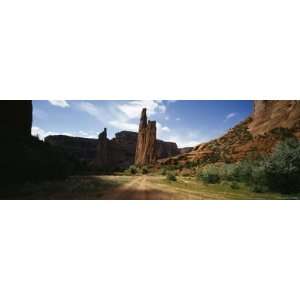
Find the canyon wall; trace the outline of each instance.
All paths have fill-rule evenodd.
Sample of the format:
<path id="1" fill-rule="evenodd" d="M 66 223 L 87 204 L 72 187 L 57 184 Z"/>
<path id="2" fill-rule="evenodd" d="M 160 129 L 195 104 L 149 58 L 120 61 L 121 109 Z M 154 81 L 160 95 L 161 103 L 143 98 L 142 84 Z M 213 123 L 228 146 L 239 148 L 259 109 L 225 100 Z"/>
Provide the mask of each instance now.
<path id="1" fill-rule="evenodd" d="M 192 151 L 172 157 L 160 160 L 159 164 L 163 165 L 184 164 L 188 162 L 194 162 L 200 165 L 219 162 L 226 163 L 233 163 L 244 159 L 248 157 L 257 157 L 261 155 L 266 155 L 271 153 L 277 144 L 287 138 L 296 138 L 300 139 L 300 101 L 292 100 L 279 101 L 259 100 L 255 100 L 254 107 L 251 116 L 231 129 L 224 135 L 219 138 L 210 141 L 196 146 Z"/>

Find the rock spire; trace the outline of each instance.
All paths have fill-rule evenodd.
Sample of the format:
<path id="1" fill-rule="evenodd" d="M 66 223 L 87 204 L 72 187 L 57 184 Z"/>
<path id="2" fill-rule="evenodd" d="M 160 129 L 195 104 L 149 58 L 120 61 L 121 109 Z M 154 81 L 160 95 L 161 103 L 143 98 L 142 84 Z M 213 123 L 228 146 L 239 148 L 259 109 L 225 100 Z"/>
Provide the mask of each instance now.
<path id="1" fill-rule="evenodd" d="M 135 156 L 135 164 L 140 166 L 142 165 L 146 165 L 155 163 L 157 158 L 156 151 L 156 121 L 147 121 L 146 108 L 143 108 L 141 115 L 139 127 L 138 137 Z"/>

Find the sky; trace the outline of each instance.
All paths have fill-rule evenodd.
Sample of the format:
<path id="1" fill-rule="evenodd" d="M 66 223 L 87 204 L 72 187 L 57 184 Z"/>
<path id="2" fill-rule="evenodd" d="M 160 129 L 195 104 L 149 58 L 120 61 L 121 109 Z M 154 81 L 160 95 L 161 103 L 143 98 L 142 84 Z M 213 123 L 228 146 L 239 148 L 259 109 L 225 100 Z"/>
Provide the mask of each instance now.
<path id="1" fill-rule="evenodd" d="M 165 100 L 153 100 L 149 101 L 137 100 L 133 101 L 117 100 L 96 100 L 92 101 L 88 100 L 37 100 L 33 102 L 33 121 L 32 134 L 37 135 L 42 139 L 49 135 L 53 135 L 60 134 L 90 138 L 96 138 L 103 128 L 107 128 L 109 138 L 113 138 L 116 133 L 123 130 L 137 131 L 142 108 L 147 108 L 148 119 L 157 121 L 157 137 L 162 140 L 176 142 L 179 147 L 192 147 L 220 136 L 238 123 L 242 121 L 251 114 L 253 106 L 252 100 L 237 100 L 233 101 L 229 100 L 207 101 L 203 100 L 199 101 L 179 100 L 175 101 Z"/>

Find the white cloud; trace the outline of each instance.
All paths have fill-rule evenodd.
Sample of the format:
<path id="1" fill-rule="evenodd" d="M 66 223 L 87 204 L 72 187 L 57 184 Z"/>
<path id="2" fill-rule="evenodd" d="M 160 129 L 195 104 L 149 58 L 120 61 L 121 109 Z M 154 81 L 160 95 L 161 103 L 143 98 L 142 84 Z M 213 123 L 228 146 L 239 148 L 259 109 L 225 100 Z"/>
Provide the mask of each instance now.
<path id="1" fill-rule="evenodd" d="M 176 132 L 169 130 L 171 131 L 166 132 L 162 131 L 161 130 L 160 135 L 158 138 L 163 140 L 166 141 L 175 142 L 178 146 L 179 148 L 188 147 L 194 147 L 200 144 L 208 141 L 211 140 L 211 136 L 205 136 L 198 131 L 186 129 L 187 130 L 183 130 L 177 131 Z"/>
<path id="2" fill-rule="evenodd" d="M 91 102 L 84 101 L 78 103 L 77 108 L 80 110 L 85 112 L 94 117 L 98 120 L 105 126 L 111 126 L 119 130 L 138 131 L 138 127 L 140 115 L 143 108 L 147 108 L 147 114 L 149 117 L 152 116 L 165 113 L 166 107 L 161 100 L 146 101 L 138 100 L 136 101 L 127 101 L 123 103 L 111 101 L 103 102 L 101 106 L 96 105 Z M 166 132 L 170 131 L 169 127 L 158 124 L 158 132 Z"/>
<path id="3" fill-rule="evenodd" d="M 188 147 L 194 147 L 206 141 L 202 140 L 193 139 L 189 137 L 184 135 L 177 134 L 175 135 L 170 135 L 169 137 L 165 137 L 164 140 L 166 141 L 175 142 L 179 148 Z"/>
<path id="4" fill-rule="evenodd" d="M 114 121 L 109 121 L 109 124 L 114 127 L 121 130 L 134 131 L 138 131 L 138 124 L 126 122 L 123 122 L 119 120 L 112 120 Z"/>
<path id="5" fill-rule="evenodd" d="M 232 118 L 233 118 L 238 114 L 233 112 L 231 114 L 230 112 L 227 116 L 226 114 L 225 121 L 226 121 Z"/>
<path id="6" fill-rule="evenodd" d="M 176 121 L 180 121 L 182 119 L 178 117 L 177 116 Z"/>
<path id="7" fill-rule="evenodd" d="M 48 100 L 52 105 L 57 106 L 64 108 L 68 107 L 70 106 L 68 102 L 65 100 Z"/>
<path id="8" fill-rule="evenodd" d="M 78 107 L 79 107 L 80 110 L 86 112 L 92 116 L 98 119 L 98 120 L 102 120 L 102 115 L 100 109 L 95 105 L 89 102 L 80 102 Z"/>
<path id="9" fill-rule="evenodd" d="M 157 132 L 158 130 L 158 135 L 159 135 L 163 132 L 170 132 L 170 128 L 166 126 L 162 126 L 159 122 L 156 122 Z"/>
<path id="10" fill-rule="evenodd" d="M 33 126 L 31 132 L 31 133 L 33 136 L 37 136 L 42 140 L 44 140 L 47 136 L 52 135 L 63 135 L 73 137 L 78 137 L 93 138 L 97 138 L 97 133 L 87 132 L 85 132 L 81 130 L 78 132 L 73 133 L 67 132 L 59 132 L 47 131 L 37 126 Z"/>
<path id="11" fill-rule="evenodd" d="M 132 119 L 139 118 L 141 114 L 141 112 L 143 108 L 147 108 L 147 112 L 148 116 L 152 116 L 158 113 L 165 113 L 166 111 L 166 107 L 162 102 L 161 100 L 148 100 L 150 101 L 142 100 L 138 100 L 134 101 L 131 101 L 124 104 L 120 104 L 118 105 L 118 109 L 124 113 L 129 119 Z"/>
<path id="12" fill-rule="evenodd" d="M 37 136 L 42 140 L 49 135 L 57 135 L 60 133 L 50 131 L 46 131 L 39 127 L 35 126 L 33 126 L 31 130 L 31 134 L 34 136 Z"/>

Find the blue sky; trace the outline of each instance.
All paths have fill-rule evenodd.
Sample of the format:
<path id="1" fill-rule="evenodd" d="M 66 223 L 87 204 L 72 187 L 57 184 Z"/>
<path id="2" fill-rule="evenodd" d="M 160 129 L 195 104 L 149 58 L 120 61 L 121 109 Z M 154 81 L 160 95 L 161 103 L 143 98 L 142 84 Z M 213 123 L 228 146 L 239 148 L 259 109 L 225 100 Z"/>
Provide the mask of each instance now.
<path id="1" fill-rule="evenodd" d="M 56 100 L 41 100 L 39 101 L 33 101 L 33 125 L 32 132 L 35 136 L 37 134 L 42 138 L 51 134 L 64 134 L 72 136 L 91 137 L 95 139 L 105 126 L 108 130 L 108 135 L 110 139 L 118 132 L 124 130 L 137 131 L 141 111 L 143 107 L 147 107 L 148 118 L 157 121 L 157 126 L 158 138 L 163 140 L 176 142 L 179 147 L 194 146 L 198 144 L 220 136 L 236 124 L 243 120 L 251 114 L 253 102 L 249 100 L 229 101 L 190 101 L 186 100 L 170 101 L 159 100 L 145 101 L 141 100 L 131 101 L 96 101 L 78 100 L 74 101 Z"/>

